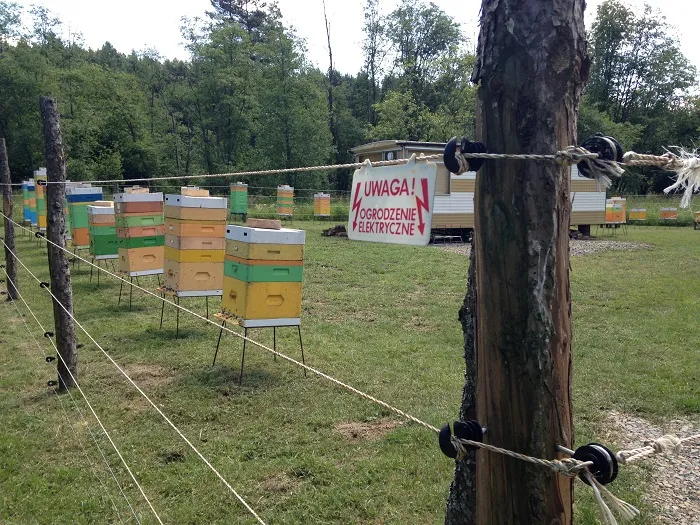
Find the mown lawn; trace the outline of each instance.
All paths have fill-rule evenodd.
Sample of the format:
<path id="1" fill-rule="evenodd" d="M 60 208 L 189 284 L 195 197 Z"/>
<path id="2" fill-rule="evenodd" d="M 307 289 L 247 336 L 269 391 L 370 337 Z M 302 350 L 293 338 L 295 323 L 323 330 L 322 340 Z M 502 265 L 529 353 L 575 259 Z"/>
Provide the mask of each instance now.
<path id="1" fill-rule="evenodd" d="M 367 438 L 337 431 L 342 423 L 383 423 L 394 418 L 388 412 L 333 385 L 249 345 L 243 387 L 237 387 L 242 342 L 225 334 L 216 367 L 210 366 L 218 329 L 183 314 L 180 338 L 175 338 L 175 311 L 167 308 L 164 330 L 158 328 L 160 301 L 135 292 L 133 311 L 117 303 L 119 283 L 103 275 L 100 288 L 89 282 L 89 270 L 83 264 L 73 274 L 76 316 L 260 515 L 269 524 L 441 523 L 453 465 L 439 451 L 434 435 L 412 423 Z M 456 313 L 464 293 L 467 259 L 438 248 L 364 244 L 319 236 L 326 223 L 293 223 L 307 230 L 303 325 L 307 363 L 439 427 L 454 418 L 458 410 L 463 377 L 462 336 Z M 700 233 L 688 228 L 630 228 L 626 236 L 618 232 L 615 239 L 651 242 L 653 250 L 603 253 L 573 258 L 571 273 L 574 323 L 576 443 L 583 444 L 607 429 L 604 414 L 612 408 L 656 420 L 699 412 L 700 307 Z M 87 429 L 92 429 L 143 523 L 156 522 L 81 400 L 75 398 L 87 419 L 82 421 L 68 395 L 57 397 L 45 382 L 55 378 L 54 366 L 45 363 L 42 352 L 51 349 L 31 317 L 26 318 L 42 349 L 31 339 L 13 304 L 0 303 L 0 408 L 0 522 L 10 524 L 129 523 L 129 509 L 108 474 Z M 80 333 L 80 384 L 165 524 L 255 523 L 239 503 L 94 346 Z M 49 296 L 20 268 L 20 289 L 47 330 L 53 325 Z M 639 505 L 648 471 L 638 467 L 624 470 L 611 490 L 626 500 Z M 45 249 L 26 237 L 18 238 L 18 256 L 43 280 L 48 280 Z M 594 524 L 597 511 L 586 489 L 577 482 L 577 523 Z M 278 348 L 296 358 L 300 355 L 294 329 L 279 329 Z M 257 330 L 251 336 L 271 346 L 271 330 Z M 204 313 L 204 300 L 192 299 L 182 304 Z M 653 523 L 653 509 L 646 509 L 641 523 Z M 140 280 L 154 289 L 155 281 Z M 89 464 L 94 462 L 98 483 Z"/>

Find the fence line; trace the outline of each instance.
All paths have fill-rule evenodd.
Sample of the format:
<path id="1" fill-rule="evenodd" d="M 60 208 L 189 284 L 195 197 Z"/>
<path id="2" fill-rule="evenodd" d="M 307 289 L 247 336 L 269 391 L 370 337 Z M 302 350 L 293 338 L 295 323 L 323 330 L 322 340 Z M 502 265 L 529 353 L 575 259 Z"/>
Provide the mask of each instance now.
<path id="1" fill-rule="evenodd" d="M 164 525 L 155 509 L 128 465 L 126 461 L 106 429 L 87 397 L 65 362 L 64 363 L 71 378 L 100 427 L 114 449 L 132 479 L 138 488 L 141 494 L 149 506 L 160 525 Z M 15 253 L 11 254 L 20 264 L 38 283 L 42 282 L 29 270 Z M 63 358 L 58 351 L 57 356 L 63 362 Z M 25 300 L 22 299 L 25 305 L 29 308 Z M 4 239 L 0 239 L 5 246 Z M 18 290 L 18 296 L 21 296 Z M 38 318 L 35 318 L 39 324 Z"/>
<path id="2" fill-rule="evenodd" d="M 241 503 L 256 519 L 262 525 L 266 524 L 240 495 L 235 490 L 226 479 L 222 476 L 181 431 L 164 413 L 123 369 L 104 349 L 65 306 L 60 302 L 50 289 L 50 287 L 43 286 L 42 288 L 48 292 L 56 303 L 70 316 L 73 321 L 85 334 L 92 342 L 132 385 L 149 403 L 178 434 L 199 457 L 230 490 L 231 492 Z M 40 284 L 41 280 L 13 253 L 12 254 L 31 276 Z M 69 253 L 69 251 L 53 243 L 50 243 Z M 52 242 L 44 238 L 48 243 Z"/>
<path id="3" fill-rule="evenodd" d="M 137 523 L 141 523 L 113 470 L 86 419 L 69 388 L 67 391 L 74 406 L 85 426 L 88 430 L 106 466 L 108 472 L 114 480 Z M 87 453 L 85 446 L 71 422 L 66 406 L 58 392 L 54 390 L 54 393 L 59 401 L 66 421 L 74 433 L 75 437 L 91 467 L 91 471 L 111 501 L 119 519 L 120 523 L 124 522 L 111 494 L 102 480 L 97 474 L 95 465 Z M 18 315 L 22 320 L 27 332 L 36 345 L 39 350 L 44 356 L 45 360 L 48 356 L 34 334 L 31 330 L 24 316 L 21 312 L 16 301 L 11 301 L 15 307 Z M 18 291 L 18 296 L 23 302 L 28 310 L 37 322 L 41 333 L 46 333 L 46 332 L 36 316 Z M 32 356 L 37 365 L 37 369 L 41 368 L 41 364 L 35 356 Z M 49 338 L 55 350 L 58 351 L 56 346 L 52 339 Z"/>

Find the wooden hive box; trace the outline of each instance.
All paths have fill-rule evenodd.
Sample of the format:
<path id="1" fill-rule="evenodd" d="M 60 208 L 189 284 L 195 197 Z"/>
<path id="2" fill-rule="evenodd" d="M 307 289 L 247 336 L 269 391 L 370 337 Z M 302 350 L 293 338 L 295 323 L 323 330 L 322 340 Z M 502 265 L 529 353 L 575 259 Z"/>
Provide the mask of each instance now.
<path id="1" fill-rule="evenodd" d="M 331 207 L 330 206 L 331 198 L 330 194 L 318 193 L 314 195 L 314 216 L 321 217 L 325 217 L 330 216 Z"/>
<path id="2" fill-rule="evenodd" d="M 223 311 L 245 320 L 259 320 L 262 326 L 272 326 L 288 324 L 298 324 L 301 314 L 303 270 L 303 248 L 305 241 L 305 232 L 301 230 L 285 229 L 273 230 L 229 225 L 226 232 L 227 248 L 225 264 L 222 303 Z"/>
<path id="3" fill-rule="evenodd" d="M 227 211 L 227 203 L 225 197 L 208 197 L 208 191 L 188 188 L 183 188 L 183 194 L 165 195 L 165 230 L 167 235 L 165 253 L 165 287 L 176 292 L 180 295 L 221 295 L 223 286 L 224 236 Z"/>
<path id="4" fill-rule="evenodd" d="M 163 193 L 158 192 L 150 193 L 148 188 L 133 187 L 125 189 L 124 193 L 116 194 L 114 199 L 116 216 L 115 221 L 118 244 L 119 263 L 121 271 L 132 276 L 158 274 L 163 273 L 164 259 Z"/>
<path id="5" fill-rule="evenodd" d="M 277 216 L 292 216 L 293 212 L 294 194 L 294 188 L 287 185 L 282 185 L 277 188 Z"/>
<path id="6" fill-rule="evenodd" d="M 248 185 L 241 182 L 237 182 L 230 185 L 230 193 L 229 210 L 232 215 L 248 215 Z"/>

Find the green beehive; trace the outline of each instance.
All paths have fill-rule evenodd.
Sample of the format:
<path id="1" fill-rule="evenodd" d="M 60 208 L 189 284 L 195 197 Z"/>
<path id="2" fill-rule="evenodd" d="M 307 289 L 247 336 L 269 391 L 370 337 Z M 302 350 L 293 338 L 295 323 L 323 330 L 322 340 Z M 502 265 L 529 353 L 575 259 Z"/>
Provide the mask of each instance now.
<path id="1" fill-rule="evenodd" d="M 248 215 L 248 186 L 244 183 L 238 182 L 230 184 L 230 199 L 229 210 L 232 215 Z"/>

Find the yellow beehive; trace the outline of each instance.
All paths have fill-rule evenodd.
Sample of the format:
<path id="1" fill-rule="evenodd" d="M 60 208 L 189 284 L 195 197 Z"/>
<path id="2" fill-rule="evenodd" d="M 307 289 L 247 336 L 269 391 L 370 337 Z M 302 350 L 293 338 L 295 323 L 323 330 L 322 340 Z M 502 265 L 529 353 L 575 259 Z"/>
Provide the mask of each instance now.
<path id="1" fill-rule="evenodd" d="M 314 216 L 319 217 L 326 217 L 330 216 L 330 194 L 319 193 L 314 195 Z"/>
<path id="2" fill-rule="evenodd" d="M 631 221 L 643 221 L 647 220 L 647 210 L 643 208 L 630 208 L 629 219 Z"/>
<path id="3" fill-rule="evenodd" d="M 283 229 L 276 230 L 229 225 L 226 230 L 226 250 L 222 304 L 223 313 L 233 315 L 245 321 L 253 321 L 256 326 L 278 326 L 299 324 L 301 313 L 303 262 L 303 249 L 305 241 L 305 232 L 301 230 Z"/>

